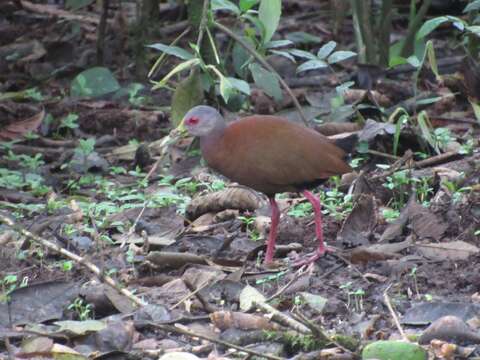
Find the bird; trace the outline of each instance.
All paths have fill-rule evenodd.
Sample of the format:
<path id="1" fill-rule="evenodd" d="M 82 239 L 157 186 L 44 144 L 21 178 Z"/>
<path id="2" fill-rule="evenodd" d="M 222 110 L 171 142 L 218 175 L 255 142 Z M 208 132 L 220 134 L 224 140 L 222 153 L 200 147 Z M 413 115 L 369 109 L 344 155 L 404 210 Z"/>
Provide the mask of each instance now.
<path id="1" fill-rule="evenodd" d="M 227 124 L 223 116 L 213 106 L 199 105 L 189 110 L 183 117 L 182 124 L 190 135 L 199 138 L 201 154 L 209 167 L 232 181 L 248 187 L 264 194 L 268 197 L 271 209 L 271 222 L 264 262 L 267 266 L 272 264 L 275 253 L 275 245 L 280 217 L 280 211 L 275 198 L 276 194 L 286 192 L 301 192 L 312 205 L 315 218 L 315 230 L 318 246 L 313 256 L 293 264 L 299 266 L 314 262 L 324 255 L 326 249 L 323 236 L 321 206 L 320 200 L 309 190 L 326 181 L 329 177 L 353 171 L 345 159 L 353 146 L 354 140 L 335 142 L 312 129 L 275 115 L 253 115 L 241 118 Z"/>

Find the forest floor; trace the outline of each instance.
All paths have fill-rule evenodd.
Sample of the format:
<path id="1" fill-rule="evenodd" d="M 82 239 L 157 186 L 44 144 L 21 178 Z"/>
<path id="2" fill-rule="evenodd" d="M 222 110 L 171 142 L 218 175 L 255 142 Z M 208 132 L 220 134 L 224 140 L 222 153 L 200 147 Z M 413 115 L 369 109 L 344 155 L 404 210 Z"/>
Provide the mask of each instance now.
<path id="1" fill-rule="evenodd" d="M 480 80 L 479 70 L 449 45 L 451 29 L 440 29 L 433 39 L 441 80 L 425 67 L 421 72 L 406 64 L 378 75 L 351 61 L 332 68 L 295 75 L 295 65 L 278 56 L 269 60 L 295 92 L 310 122 L 319 132 L 357 132 L 361 141 L 350 161 L 355 172 L 328 182 L 313 191 L 323 200 L 325 242 L 335 249 L 310 266 L 295 268 L 291 263 L 316 249 L 312 209 L 298 193 L 283 194 L 276 197 L 282 210 L 275 267 L 262 265 L 270 213 L 266 197 L 232 183 L 206 168 L 192 139 L 172 136 L 169 109 L 172 94 L 166 90 L 152 91 L 146 78 L 136 82 L 125 32 L 116 16 L 110 17 L 105 42 L 105 64 L 113 74 L 97 86 L 119 86 L 116 92 L 94 98 L 72 97 L 75 75 L 95 65 L 96 43 L 95 25 L 99 18 L 95 11 L 69 12 L 59 6 L 23 2 L 23 10 L 9 0 L 0 6 L 0 154 L 0 305 L 0 358 L 70 355 L 76 359 L 122 358 L 126 355 L 153 359 L 167 352 L 182 351 L 203 358 L 238 358 L 247 354 L 275 359 L 356 358 L 366 344 L 375 340 L 400 339 L 422 344 L 430 353 L 443 358 L 478 356 L 480 293 L 480 185 L 479 122 L 468 100 Z M 276 37 L 283 40 L 296 33 L 303 49 L 316 49 L 333 38 L 329 15 L 318 1 L 287 2 Z M 276 103 L 258 88 L 249 100 L 251 113 L 276 113 L 298 122 L 298 113 L 288 99 Z M 352 20 L 347 18 L 336 41 L 341 48 L 353 48 Z M 336 87 L 355 78 L 357 83 L 346 90 L 339 105 Z M 175 63 L 170 58 L 157 75 L 163 77 Z M 171 20 L 176 8 L 169 5 L 160 12 Z M 157 41 L 168 44 L 178 35 L 177 31 Z M 406 33 L 400 21 L 394 31 Z M 397 117 L 399 107 L 410 117 Z M 147 57 L 153 62 L 159 54 L 151 52 Z M 367 78 L 371 92 L 361 88 Z"/>

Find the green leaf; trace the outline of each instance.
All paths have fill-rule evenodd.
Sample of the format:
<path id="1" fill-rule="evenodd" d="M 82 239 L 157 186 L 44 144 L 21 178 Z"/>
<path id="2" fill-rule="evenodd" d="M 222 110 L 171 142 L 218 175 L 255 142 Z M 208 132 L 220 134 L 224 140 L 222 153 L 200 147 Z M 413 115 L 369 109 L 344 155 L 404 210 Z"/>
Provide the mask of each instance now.
<path id="1" fill-rule="evenodd" d="M 317 57 L 322 60 L 326 58 L 329 54 L 330 55 L 337 45 L 338 44 L 334 41 L 329 41 L 329 42 L 325 44 L 319 49 L 317 53 Z"/>
<path id="2" fill-rule="evenodd" d="M 285 57 L 295 63 L 296 62 L 295 59 L 289 52 L 286 51 L 274 50 L 269 51 L 274 54 L 279 55 Z"/>
<path id="3" fill-rule="evenodd" d="M 465 8 L 463 11 L 465 13 L 478 10 L 480 9 L 480 0 L 477 0 L 470 2 Z"/>
<path id="4" fill-rule="evenodd" d="M 298 67 L 296 72 L 298 73 L 310 70 L 318 69 L 327 67 L 328 65 L 325 61 L 316 59 L 317 60 L 310 60 L 302 64 Z"/>
<path id="5" fill-rule="evenodd" d="M 418 68 L 420 67 L 422 62 L 421 62 L 419 58 L 414 55 L 410 56 L 406 59 L 406 60 L 409 64 L 416 68 Z"/>
<path id="6" fill-rule="evenodd" d="M 245 78 L 248 70 L 246 66 L 251 58 L 251 55 L 237 42 L 235 42 L 232 52 L 232 56 L 233 66 L 236 74 L 241 77 Z M 251 39 L 247 37 L 242 37 L 242 40 L 248 43 L 253 47 L 255 47 Z"/>
<path id="7" fill-rule="evenodd" d="M 315 60 L 318 58 L 313 54 L 309 53 L 309 52 L 297 49 L 292 49 L 287 51 L 291 53 L 291 54 L 298 57 L 303 58 L 310 60 Z"/>
<path id="8" fill-rule="evenodd" d="M 466 29 L 467 31 L 472 33 L 478 36 L 480 36 L 480 27 L 479 25 L 475 25 L 473 26 L 467 26 Z"/>
<path id="9" fill-rule="evenodd" d="M 300 32 L 296 32 L 288 33 L 285 37 L 293 42 L 297 44 L 316 44 L 321 42 L 321 38 L 319 37 L 305 32 L 299 31 Z"/>
<path id="10" fill-rule="evenodd" d="M 355 52 L 349 51 L 336 51 L 328 57 L 328 63 L 331 64 L 332 64 L 343 61 L 349 58 L 353 57 L 357 55 Z"/>
<path id="11" fill-rule="evenodd" d="M 293 43 L 292 41 L 288 40 L 276 40 L 274 41 L 269 41 L 269 42 L 265 44 L 265 48 L 269 49 L 273 48 L 277 48 L 285 46 L 292 45 Z"/>
<path id="12" fill-rule="evenodd" d="M 169 55 L 172 55 L 184 60 L 189 60 L 195 57 L 194 56 L 194 55 L 182 48 L 175 46 L 170 46 L 159 43 L 155 43 L 157 44 L 147 45 L 147 47 L 155 49 L 163 52 Z"/>
<path id="13" fill-rule="evenodd" d="M 231 83 L 229 79 L 219 73 L 220 81 L 220 93 L 226 103 L 227 103 L 230 97 L 234 92 L 234 87 L 232 83 Z"/>
<path id="14" fill-rule="evenodd" d="M 433 43 L 430 39 L 426 44 L 426 48 L 427 56 L 432 72 L 435 74 L 437 80 L 441 78 L 440 77 L 437 64 Z"/>
<path id="15" fill-rule="evenodd" d="M 246 81 L 239 79 L 231 77 L 227 77 L 228 80 L 235 89 L 247 95 L 250 95 L 250 87 L 248 83 Z"/>
<path id="16" fill-rule="evenodd" d="M 439 26 L 446 22 L 452 22 L 454 26 L 462 32 L 465 28 L 465 23 L 462 19 L 452 16 L 442 16 L 440 17 L 434 18 L 426 21 L 418 31 L 416 37 L 418 39 L 425 37 L 433 31 Z"/>
<path id="17" fill-rule="evenodd" d="M 176 74 L 200 64 L 200 59 L 194 58 L 183 62 L 179 64 L 173 69 L 160 81 L 155 83 L 155 85 L 152 90 L 155 90 L 162 87 L 167 83 L 170 78 Z"/>
<path id="18" fill-rule="evenodd" d="M 171 107 L 171 122 L 174 127 L 178 126 L 186 113 L 193 107 L 202 103 L 204 98 L 204 92 L 202 86 L 200 75 L 197 70 L 179 83 L 173 95 Z"/>
<path id="19" fill-rule="evenodd" d="M 231 11 L 238 15 L 240 14 L 240 9 L 232 2 L 228 0 L 211 0 L 211 9 L 214 11 L 222 10 L 226 10 Z"/>
<path id="20" fill-rule="evenodd" d="M 120 89 L 120 85 L 110 70 L 104 67 L 93 67 L 82 72 L 75 77 L 72 81 L 70 90 L 71 96 L 78 97 L 99 97 L 116 91 Z"/>
<path id="21" fill-rule="evenodd" d="M 265 28 L 263 39 L 263 43 L 266 43 L 270 41 L 278 26 L 281 15 L 281 7 L 282 3 L 281 0 L 261 0 L 259 10 L 259 19 L 263 24 Z"/>
<path id="22" fill-rule="evenodd" d="M 277 76 L 269 71 L 265 69 L 256 63 L 249 64 L 249 68 L 252 74 L 255 84 L 265 91 L 268 95 L 272 97 L 277 101 L 281 101 L 283 96 Z"/>
<path id="23" fill-rule="evenodd" d="M 239 6 L 241 11 L 244 12 L 248 11 L 249 10 L 260 1 L 258 0 L 240 0 Z"/>
<path id="24" fill-rule="evenodd" d="M 422 38 L 426 36 L 436 29 L 437 27 L 446 22 L 450 20 L 445 16 L 442 16 L 440 17 L 434 18 L 426 21 L 421 27 L 418 31 L 416 37 L 417 39 Z"/>

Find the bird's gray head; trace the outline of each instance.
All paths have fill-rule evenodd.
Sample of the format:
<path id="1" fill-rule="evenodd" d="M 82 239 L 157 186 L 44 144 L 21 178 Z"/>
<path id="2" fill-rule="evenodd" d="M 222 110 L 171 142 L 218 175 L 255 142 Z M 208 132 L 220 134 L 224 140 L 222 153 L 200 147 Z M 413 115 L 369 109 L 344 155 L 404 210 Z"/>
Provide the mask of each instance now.
<path id="1" fill-rule="evenodd" d="M 191 135 L 199 137 L 205 136 L 209 134 L 215 130 L 222 130 L 225 126 L 225 121 L 221 114 L 217 110 L 212 107 L 208 106 L 201 105 L 193 108 L 187 112 L 183 119 L 184 126 Z"/>

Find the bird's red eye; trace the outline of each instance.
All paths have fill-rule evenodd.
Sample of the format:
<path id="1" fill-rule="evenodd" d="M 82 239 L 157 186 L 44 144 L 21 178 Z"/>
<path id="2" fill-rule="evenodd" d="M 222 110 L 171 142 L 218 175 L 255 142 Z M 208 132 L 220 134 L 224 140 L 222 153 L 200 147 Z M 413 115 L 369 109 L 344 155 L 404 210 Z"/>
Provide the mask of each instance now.
<path id="1" fill-rule="evenodd" d="M 188 125 L 195 125 L 199 123 L 200 119 L 197 117 L 192 117 L 188 119 L 186 120 L 188 121 L 186 121 Z"/>

